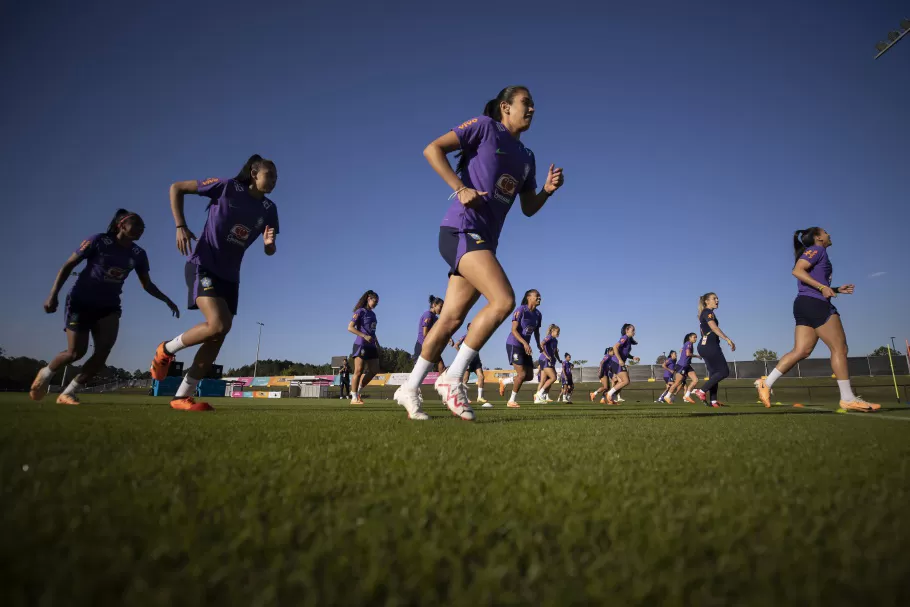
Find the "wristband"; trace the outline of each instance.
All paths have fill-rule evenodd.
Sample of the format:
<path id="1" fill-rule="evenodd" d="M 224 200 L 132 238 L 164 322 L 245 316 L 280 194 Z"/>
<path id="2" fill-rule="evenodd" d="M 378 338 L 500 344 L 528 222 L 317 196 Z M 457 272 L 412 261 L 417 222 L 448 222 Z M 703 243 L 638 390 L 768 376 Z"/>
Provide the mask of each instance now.
<path id="1" fill-rule="evenodd" d="M 182 224 L 177 226 L 176 226 L 175 230 L 176 229 L 186 228 L 187 226 L 186 224 Z"/>
<path id="2" fill-rule="evenodd" d="M 821 293 L 825 287 L 824 285 L 820 285 L 818 288 L 818 289 Z"/>

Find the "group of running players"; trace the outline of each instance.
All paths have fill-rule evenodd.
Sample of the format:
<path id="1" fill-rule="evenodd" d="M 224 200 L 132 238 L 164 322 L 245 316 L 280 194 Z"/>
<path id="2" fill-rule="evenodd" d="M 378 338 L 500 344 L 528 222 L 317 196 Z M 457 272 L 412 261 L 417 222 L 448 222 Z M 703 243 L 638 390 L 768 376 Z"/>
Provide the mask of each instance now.
<path id="1" fill-rule="evenodd" d="M 439 252 L 450 268 L 445 301 L 432 296 L 429 310 L 420 319 L 413 371 L 394 396 L 412 420 L 427 420 L 420 387 L 431 370 L 439 372 L 434 387 L 451 413 L 464 420 L 475 420 L 466 385 L 472 370 L 478 377 L 477 403 L 492 407 L 483 397 L 483 372 L 478 353 L 496 329 L 512 314 L 512 327 L 505 346 L 514 372 L 508 407 L 517 409 L 519 388 L 533 377 L 532 337 L 539 352 L 540 382 L 534 403 L 549 402 L 549 389 L 555 381 L 560 327 L 550 324 L 541 343 L 541 296 L 537 290 L 527 290 L 516 310 L 514 290 L 495 254 L 504 221 L 517 197 L 524 216 L 533 217 L 564 184 L 563 169 L 550 164 L 542 187 L 538 188 L 536 158 L 520 139 L 535 117 L 534 101 L 527 86 L 508 86 L 485 105 L 482 115 L 465 121 L 431 142 L 423 152 L 428 162 L 451 189 L 451 203 L 439 227 Z M 274 255 L 279 229 L 277 207 L 267 195 L 275 188 L 278 175 L 275 163 L 254 154 L 235 177 L 175 182 L 170 189 L 170 207 L 175 223 L 177 249 L 189 258 L 184 268 L 189 309 L 199 309 L 206 320 L 156 347 L 150 369 L 153 379 L 164 380 L 178 351 L 200 345 L 170 405 L 177 410 L 210 411 L 212 406 L 193 398 L 198 384 L 214 362 L 238 312 L 240 267 L 246 250 L 262 235 L 266 255 Z M 179 317 L 179 308 L 151 282 L 146 252 L 136 244 L 145 229 L 140 215 L 120 209 L 106 230 L 85 240 L 60 269 L 44 308 L 49 314 L 57 310 L 59 292 L 75 266 L 87 262 L 66 299 L 65 328 L 68 346 L 39 371 L 30 390 L 31 399 L 43 399 L 55 371 L 84 357 L 91 334 L 95 352 L 56 400 L 59 404 L 78 405 L 78 392 L 104 365 L 118 334 L 122 285 L 134 268 L 144 289 Z M 819 338 L 829 347 L 844 410 L 873 411 L 880 407 L 853 395 L 847 370 L 847 345 L 839 315 L 830 301 L 839 294 L 853 294 L 854 285 L 831 287 L 830 234 L 815 226 L 794 234 L 795 265 L 792 271 L 799 284 L 794 309 L 796 324 L 795 345 L 766 379 L 756 381 L 759 398 L 769 407 L 773 383 L 813 350 Z M 700 336 L 688 333 L 678 355 L 674 351 L 664 365 L 667 388 L 660 400 L 668 403 L 685 384 L 685 401 L 693 394 L 710 406 L 720 406 L 716 387 L 729 373 L 720 342 L 736 346 L 719 328 L 716 312 L 720 300 L 710 292 L 699 299 Z M 363 404 L 360 390 L 378 372 L 379 344 L 376 334 L 378 294 L 368 290 L 358 301 L 347 330 L 355 335 L 352 403 Z M 601 367 L 602 387 L 591 395 L 592 401 L 602 392 L 605 404 L 621 403 L 620 391 L 630 383 L 628 369 L 635 332 L 634 325 L 624 324 L 618 341 L 606 351 Z M 199 241 L 184 219 L 184 195 L 190 193 L 208 197 L 207 218 Z M 570 401 L 573 388 L 571 355 L 561 360 L 563 379 L 562 400 Z M 691 363 L 698 356 L 708 367 L 709 379 L 699 391 Z M 457 342 L 452 339 L 481 296 L 487 300 Z M 441 354 L 448 344 L 458 348 L 453 363 L 445 368 Z M 450 166 L 446 155 L 457 151 L 457 167 Z M 501 395 L 508 384 L 500 382 Z"/>

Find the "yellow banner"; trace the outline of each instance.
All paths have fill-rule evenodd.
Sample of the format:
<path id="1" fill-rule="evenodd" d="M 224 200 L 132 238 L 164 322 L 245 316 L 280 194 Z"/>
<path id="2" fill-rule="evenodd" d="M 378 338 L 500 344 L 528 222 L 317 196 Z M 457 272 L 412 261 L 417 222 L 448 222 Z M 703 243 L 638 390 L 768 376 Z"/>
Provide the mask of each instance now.
<path id="1" fill-rule="evenodd" d="M 375 376 L 369 383 L 368 385 L 373 386 L 385 386 L 391 375 L 392 374 L 386 373 L 380 373 Z"/>

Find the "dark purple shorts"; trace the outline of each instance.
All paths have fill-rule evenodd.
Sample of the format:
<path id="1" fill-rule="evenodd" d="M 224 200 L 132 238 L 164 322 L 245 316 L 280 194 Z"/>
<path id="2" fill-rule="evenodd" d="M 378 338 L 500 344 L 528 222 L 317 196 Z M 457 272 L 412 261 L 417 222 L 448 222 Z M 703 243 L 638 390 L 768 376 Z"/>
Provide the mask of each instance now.
<path id="1" fill-rule="evenodd" d="M 351 358 L 360 358 L 364 360 L 375 360 L 379 358 L 378 350 L 375 346 L 366 344 L 357 344 L 355 343 L 352 350 Z"/>
<path id="2" fill-rule="evenodd" d="M 239 296 L 239 283 L 224 280 L 207 270 L 195 264 L 187 262 L 185 266 L 185 278 L 188 290 L 188 309 L 193 310 L 199 309 L 195 301 L 200 297 L 214 297 L 223 299 L 227 304 L 232 315 L 237 316 Z"/>
<path id="3" fill-rule="evenodd" d="M 414 353 L 412 357 L 412 361 L 416 362 L 419 357 L 421 356 L 422 352 L 422 344 L 419 342 L 415 342 Z M 441 354 L 436 361 L 430 361 L 435 362 L 442 361 Z M 444 365 L 444 360 L 443 363 Z"/>
<path id="4" fill-rule="evenodd" d="M 833 315 L 838 314 L 837 308 L 827 300 L 803 295 L 794 298 L 793 311 L 796 326 L 807 326 L 811 328 L 816 329 L 824 325 Z"/>
<path id="5" fill-rule="evenodd" d="M 71 330 L 78 333 L 91 331 L 99 321 L 111 315 L 121 316 L 121 308 L 119 305 L 115 306 L 105 306 L 83 301 L 75 300 L 70 293 L 65 300 L 65 312 L 64 316 L 65 322 L 64 330 Z"/>
<path id="6" fill-rule="evenodd" d="M 449 275 L 459 275 L 457 271 L 458 265 L 462 257 L 468 252 L 480 250 L 491 250 L 495 256 L 496 249 L 495 244 L 478 232 L 470 231 L 461 231 L 455 228 L 442 226 L 439 233 L 439 252 L 450 268 Z"/>
<path id="7" fill-rule="evenodd" d="M 520 345 L 516 346 L 507 343 L 507 352 L 509 359 L 511 365 L 516 365 L 526 367 L 533 367 L 533 358 L 525 352 L 524 347 Z"/>

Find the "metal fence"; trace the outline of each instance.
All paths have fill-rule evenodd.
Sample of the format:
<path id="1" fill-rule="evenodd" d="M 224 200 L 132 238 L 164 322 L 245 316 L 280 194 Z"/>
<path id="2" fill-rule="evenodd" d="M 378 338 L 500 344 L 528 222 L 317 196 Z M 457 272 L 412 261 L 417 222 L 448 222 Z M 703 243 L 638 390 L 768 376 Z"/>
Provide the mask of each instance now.
<path id="1" fill-rule="evenodd" d="M 892 373 L 891 361 L 893 361 L 895 374 L 900 375 L 910 374 L 907 356 L 895 356 L 890 362 L 888 356 L 882 357 L 848 357 L 848 369 L 851 376 L 886 376 Z M 766 375 L 775 368 L 777 361 L 734 361 L 728 361 L 730 378 L 743 379 L 756 379 Z M 809 358 L 800 362 L 788 373 L 786 377 L 829 377 L 833 374 L 829 359 Z M 647 365 L 639 364 L 628 367 L 631 381 L 663 380 L 664 370 L 660 365 Z M 582 382 L 598 382 L 599 367 L 575 368 L 575 380 Z M 707 377 L 706 366 L 702 363 L 693 363 L 692 367 L 699 377 Z"/>

